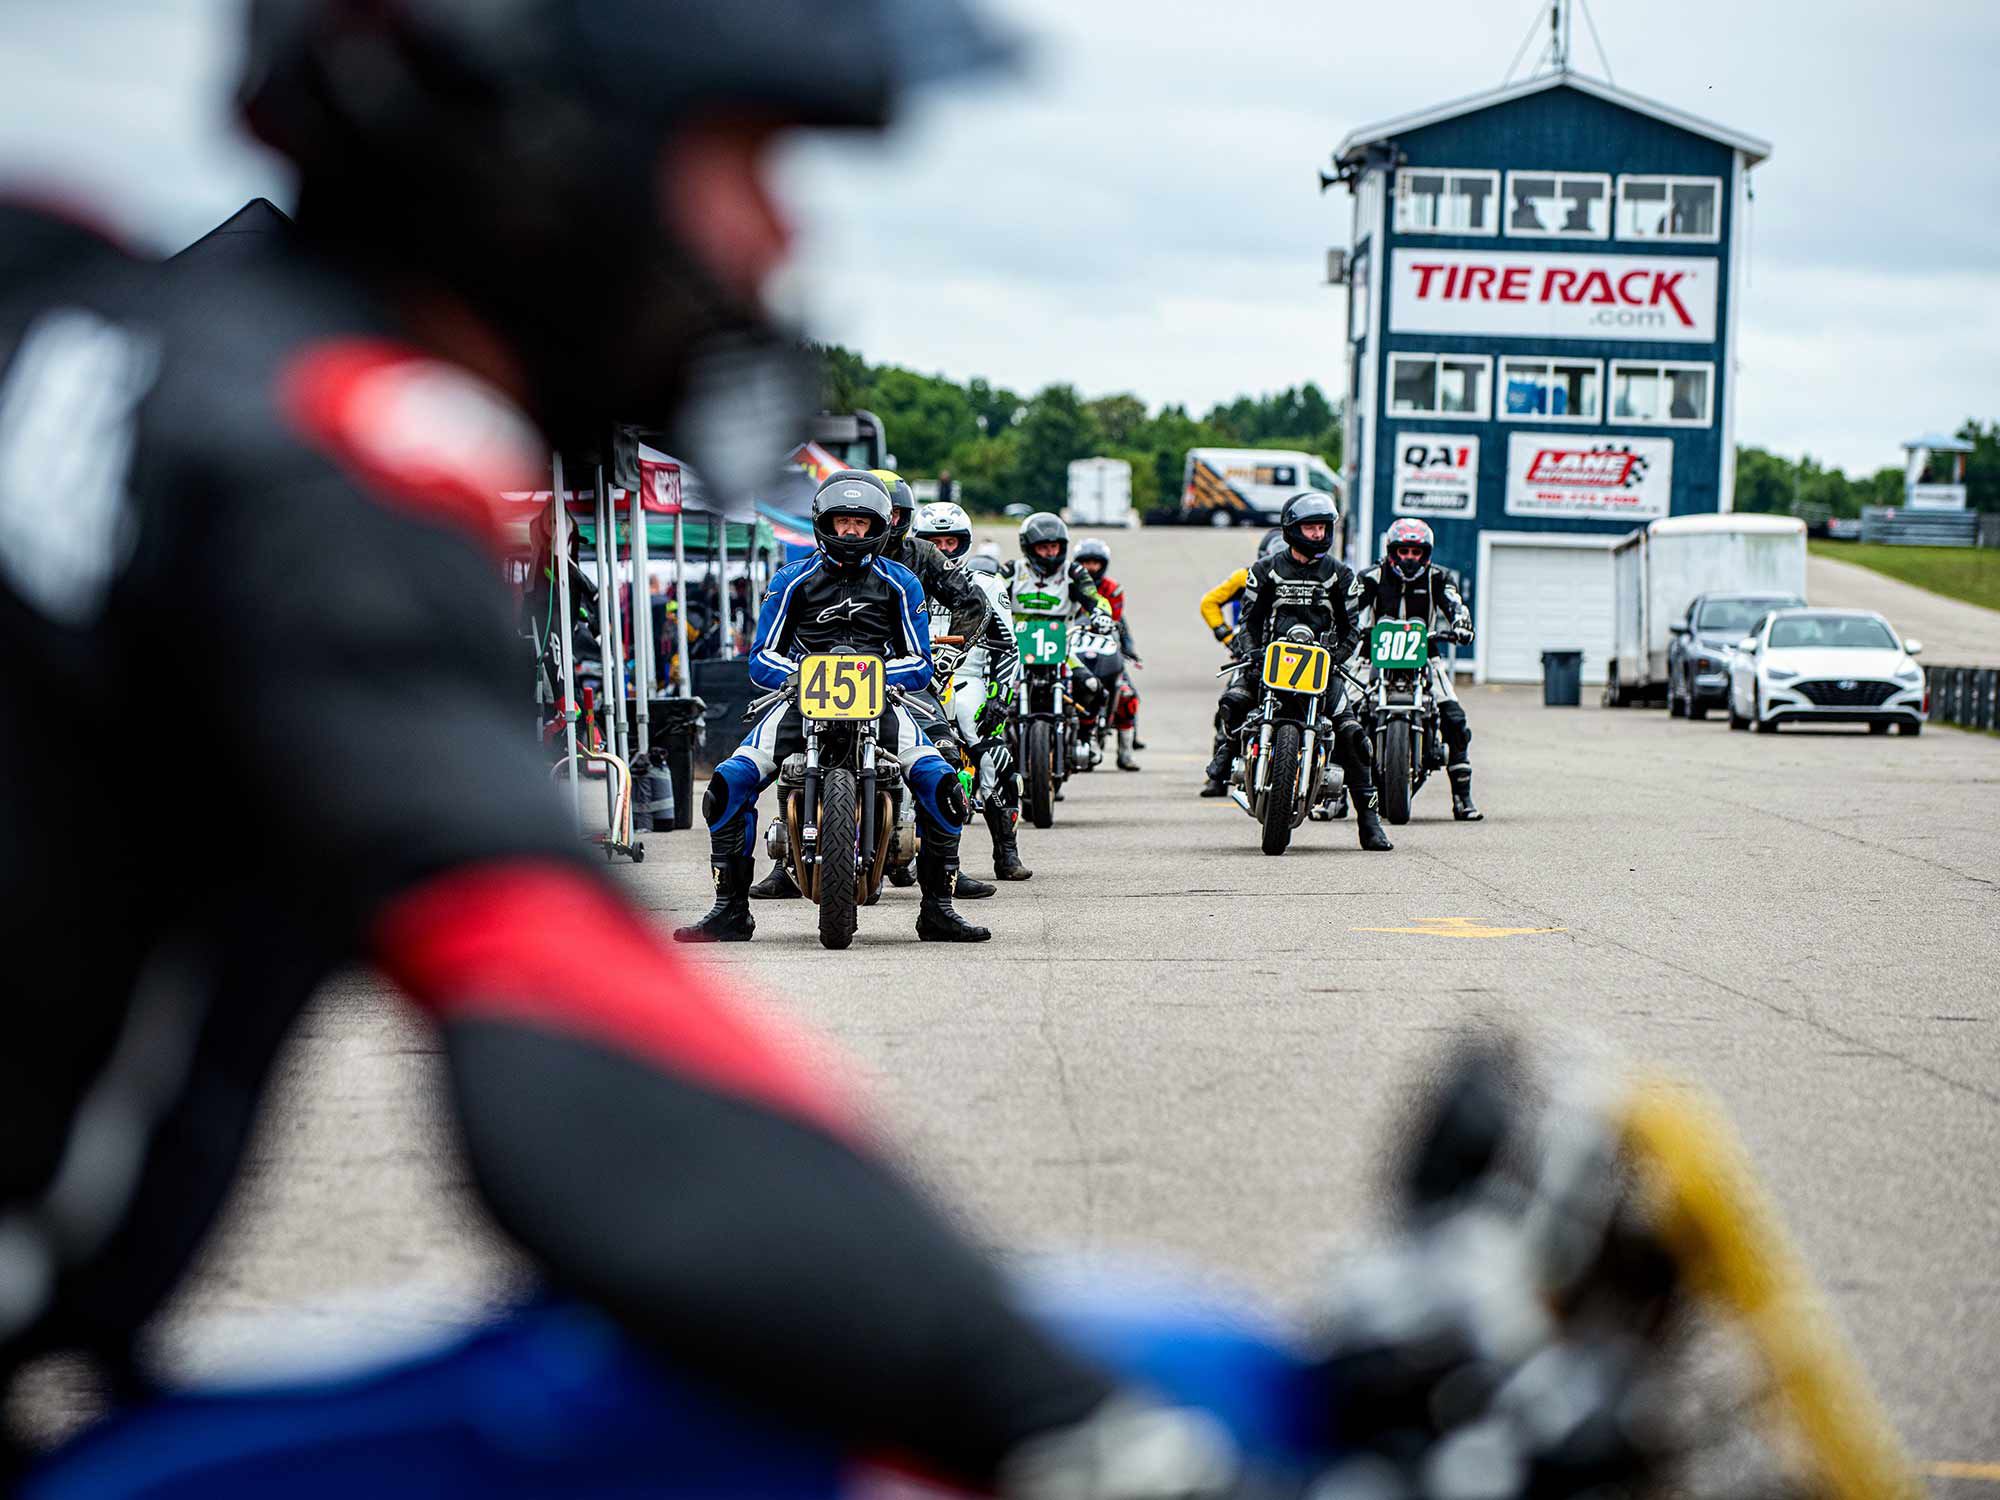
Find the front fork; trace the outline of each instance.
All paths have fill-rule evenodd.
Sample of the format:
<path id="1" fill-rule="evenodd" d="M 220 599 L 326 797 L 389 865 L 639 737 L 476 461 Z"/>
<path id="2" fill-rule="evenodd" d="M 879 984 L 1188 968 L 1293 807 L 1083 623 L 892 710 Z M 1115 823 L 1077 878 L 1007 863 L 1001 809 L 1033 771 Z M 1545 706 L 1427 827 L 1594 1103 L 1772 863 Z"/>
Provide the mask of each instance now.
<path id="1" fill-rule="evenodd" d="M 876 812 L 877 762 L 878 744 L 871 734 L 860 746 L 857 805 L 859 812 L 859 851 L 858 868 L 862 871 L 872 871 L 875 860 L 875 843 L 878 819 Z"/>
<path id="2" fill-rule="evenodd" d="M 797 857 L 802 865 L 816 861 L 818 839 L 817 816 L 822 776 L 819 751 L 818 736 L 808 735 L 806 751 L 806 770 L 800 794 L 800 846 Z"/>

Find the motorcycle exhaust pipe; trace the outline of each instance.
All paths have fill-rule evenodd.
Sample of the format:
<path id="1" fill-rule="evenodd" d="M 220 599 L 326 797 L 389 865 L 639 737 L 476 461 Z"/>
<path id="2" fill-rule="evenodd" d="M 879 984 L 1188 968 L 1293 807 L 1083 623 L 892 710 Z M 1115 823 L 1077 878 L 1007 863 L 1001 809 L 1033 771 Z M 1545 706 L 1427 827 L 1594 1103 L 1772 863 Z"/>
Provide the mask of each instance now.
<path id="1" fill-rule="evenodd" d="M 1269 755 L 1273 734 L 1273 726 L 1268 718 L 1260 730 L 1255 790 L 1260 794 L 1268 790 L 1269 774 Z"/>
<path id="2" fill-rule="evenodd" d="M 1229 798 L 1247 814 L 1255 816 L 1249 797 L 1241 787 L 1231 786 L 1228 793 Z"/>

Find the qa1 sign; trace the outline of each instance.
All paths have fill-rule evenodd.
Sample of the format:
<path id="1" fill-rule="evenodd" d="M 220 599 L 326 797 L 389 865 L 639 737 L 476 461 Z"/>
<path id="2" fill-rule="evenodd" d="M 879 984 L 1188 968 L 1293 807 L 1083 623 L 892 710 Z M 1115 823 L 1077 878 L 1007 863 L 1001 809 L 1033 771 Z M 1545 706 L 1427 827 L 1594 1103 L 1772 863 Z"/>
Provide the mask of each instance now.
<path id="1" fill-rule="evenodd" d="M 1453 434 L 1402 433 L 1397 436 L 1393 502 L 1394 514 L 1423 517 L 1472 517 L 1476 508 L 1479 439 Z"/>
<path id="2" fill-rule="evenodd" d="M 1397 249 L 1393 256 L 1390 331 L 1659 342 L 1714 342 L 1717 336 L 1717 258 Z"/>
<path id="3" fill-rule="evenodd" d="M 1519 433 L 1510 434 L 1505 508 L 1507 515 L 1643 521 L 1666 516 L 1670 510 L 1673 446 L 1671 439 L 1581 437 L 1575 434 Z"/>

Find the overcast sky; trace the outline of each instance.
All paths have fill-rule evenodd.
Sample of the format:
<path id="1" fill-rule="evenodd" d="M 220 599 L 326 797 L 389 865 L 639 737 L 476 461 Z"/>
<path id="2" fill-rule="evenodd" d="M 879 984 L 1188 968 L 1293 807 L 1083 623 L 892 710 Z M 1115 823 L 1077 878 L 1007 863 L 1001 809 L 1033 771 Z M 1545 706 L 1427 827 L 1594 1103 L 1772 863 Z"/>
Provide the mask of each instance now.
<path id="1" fill-rule="evenodd" d="M 1349 198 L 1316 193 L 1315 172 L 1350 128 L 1498 84 L 1539 9 L 1533 0 L 1409 0 L 1397 5 L 1275 0 L 1196 6 L 1141 0 L 988 0 L 1037 41 L 1030 71 L 1007 85 L 957 89 L 926 104 L 886 147 L 810 146 L 791 155 L 784 174 L 805 232 L 801 291 L 818 331 L 880 360 L 1031 390 L 1052 380 L 1193 406 L 1311 380 L 1341 391 L 1343 294 L 1320 285 L 1325 247 L 1348 243 Z M 1738 438 L 1794 455 L 1807 451 L 1859 473 L 1897 461 L 1899 439 L 2000 411 L 2000 6 L 1985 0 L 1676 1 L 1594 0 L 1597 23 L 1616 83 L 1774 142 L 1774 156 L 1757 170 L 1742 346 Z M 235 0 L 8 0 L 0 41 L 0 167 L 57 177 L 160 246 L 181 244 L 259 191 L 285 200 L 282 175 L 232 138 L 225 108 Z M 1578 62 L 1601 73 L 1595 49 L 1578 22 Z"/>

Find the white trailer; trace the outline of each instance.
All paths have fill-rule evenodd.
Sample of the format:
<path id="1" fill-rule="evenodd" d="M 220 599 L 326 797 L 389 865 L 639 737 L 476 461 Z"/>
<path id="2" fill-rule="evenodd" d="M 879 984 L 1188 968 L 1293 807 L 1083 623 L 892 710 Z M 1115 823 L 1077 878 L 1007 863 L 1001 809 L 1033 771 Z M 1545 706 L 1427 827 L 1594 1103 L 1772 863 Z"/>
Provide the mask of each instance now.
<path id="1" fill-rule="evenodd" d="M 1746 514 L 1705 514 L 1662 518 L 1630 534 L 1612 548 L 1613 648 L 1603 696 L 1607 706 L 1621 706 L 1640 700 L 1664 703 L 1667 689 L 1667 658 L 1671 624 L 1682 619 L 1696 594 L 1723 592 L 1805 596 L 1807 548 L 1805 523 L 1797 518 Z"/>
<path id="2" fill-rule="evenodd" d="M 1094 456 L 1068 464 L 1068 497 L 1065 517 L 1070 523 L 1079 525 L 1131 527 L 1137 524 L 1131 501 L 1132 468 L 1128 461 Z"/>

